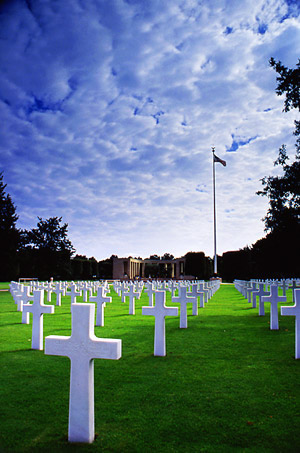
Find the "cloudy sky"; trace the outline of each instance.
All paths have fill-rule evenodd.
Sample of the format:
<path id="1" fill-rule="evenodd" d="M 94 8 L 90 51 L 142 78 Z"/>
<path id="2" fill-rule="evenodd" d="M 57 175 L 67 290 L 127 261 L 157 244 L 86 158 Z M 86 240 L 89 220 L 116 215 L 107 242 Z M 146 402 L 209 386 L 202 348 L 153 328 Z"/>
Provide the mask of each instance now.
<path id="1" fill-rule="evenodd" d="M 216 155 L 227 161 L 227 167 L 216 163 L 217 219 L 217 249 L 219 254 L 249 245 L 265 235 L 262 219 L 268 208 L 267 200 L 255 194 L 261 187 L 260 179 L 277 171 L 273 166 L 280 146 L 285 143 L 292 158 L 295 152 L 293 135 L 295 112 L 283 113 L 283 99 L 275 95 L 276 74 L 267 61 L 272 57 L 293 69 L 300 55 L 300 0 L 8 0 L 0 5 L 0 169 L 19 216 L 17 227 L 30 229 L 36 226 L 37 218 L 61 217 L 68 225 L 68 235 L 78 253 L 103 259 L 113 255 L 147 257 L 151 254 L 171 253 L 177 257 L 191 251 L 202 251 L 213 257 L 212 145 L 216 150 Z"/>

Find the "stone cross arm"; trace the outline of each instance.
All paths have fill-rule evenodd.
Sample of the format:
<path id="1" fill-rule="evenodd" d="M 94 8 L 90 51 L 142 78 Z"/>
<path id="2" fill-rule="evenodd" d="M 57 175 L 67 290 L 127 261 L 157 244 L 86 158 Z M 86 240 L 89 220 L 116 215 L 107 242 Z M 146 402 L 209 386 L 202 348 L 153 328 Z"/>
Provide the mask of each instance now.
<path id="1" fill-rule="evenodd" d="M 107 359 L 118 360 L 121 356 L 121 340 L 115 339 L 107 339 L 99 338 L 93 335 L 89 339 L 90 341 L 79 343 L 71 337 L 65 336 L 56 336 L 52 335 L 45 338 L 45 354 L 50 355 L 54 355 L 65 356 L 78 361 L 84 360 L 101 359 Z"/>
<path id="2" fill-rule="evenodd" d="M 105 339 L 99 338 L 94 335 L 95 304 L 79 303 L 73 306 L 72 313 L 72 333 L 70 337 L 58 336 L 50 336 L 45 338 L 45 354 L 52 355 L 66 356 L 70 358 L 71 362 L 70 387 L 69 416 L 69 421 L 68 438 L 70 442 L 82 442 L 91 443 L 94 439 L 94 359 L 98 358 L 103 359 L 111 359 L 115 360 L 121 358 L 121 340 L 115 339 Z"/>
<path id="3" fill-rule="evenodd" d="M 155 305 L 154 307 L 142 307 L 142 315 L 150 315 L 157 317 L 174 316 L 178 316 L 178 308 L 176 307 L 159 306 Z"/>
<path id="4" fill-rule="evenodd" d="M 284 316 L 295 316 L 295 357 L 296 359 L 300 359 L 300 289 L 296 289 L 294 290 L 294 294 L 295 304 L 292 306 L 285 306 L 281 307 L 281 315 Z"/>

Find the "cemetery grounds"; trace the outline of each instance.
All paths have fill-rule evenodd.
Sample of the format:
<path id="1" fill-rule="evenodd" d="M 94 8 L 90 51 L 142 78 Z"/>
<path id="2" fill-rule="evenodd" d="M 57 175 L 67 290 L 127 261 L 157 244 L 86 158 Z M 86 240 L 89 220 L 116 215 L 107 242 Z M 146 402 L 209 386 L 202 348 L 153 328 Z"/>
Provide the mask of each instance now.
<path id="1" fill-rule="evenodd" d="M 154 331 L 154 316 L 142 316 L 142 306 L 148 306 L 148 296 L 144 291 L 140 300 L 136 301 L 135 315 L 128 315 L 128 301 L 122 303 L 119 296 L 111 289 L 112 303 L 105 305 L 105 327 L 95 327 L 96 337 L 122 339 L 122 356 L 120 360 L 95 360 L 95 440 L 93 444 L 71 444 L 67 442 L 70 365 L 69 358 L 44 355 L 44 351 L 30 350 L 32 325 L 21 324 L 21 316 L 9 292 L 0 291 L 1 365 L 1 425 L 0 452 L 172 452 L 300 452 L 300 360 L 295 360 L 295 318 L 291 316 L 280 316 L 280 306 L 293 305 L 291 289 L 287 293 L 287 302 L 279 304 L 279 331 L 270 331 L 269 304 L 265 304 L 265 316 L 258 317 L 258 308 L 253 309 L 249 303 L 230 283 L 221 287 L 199 312 L 198 316 L 192 316 L 192 304 L 188 305 L 188 329 L 179 329 L 179 317 L 166 317 L 166 357 L 155 357 L 153 353 Z M 44 335 L 71 335 L 70 296 L 64 296 L 61 306 L 55 306 L 55 315 L 44 315 Z M 171 302 L 171 294 L 167 291 L 167 306 L 180 306 Z M 0 283 L 0 289 L 8 288 L 8 284 Z M 52 294 L 52 305 L 55 305 L 55 294 Z"/>

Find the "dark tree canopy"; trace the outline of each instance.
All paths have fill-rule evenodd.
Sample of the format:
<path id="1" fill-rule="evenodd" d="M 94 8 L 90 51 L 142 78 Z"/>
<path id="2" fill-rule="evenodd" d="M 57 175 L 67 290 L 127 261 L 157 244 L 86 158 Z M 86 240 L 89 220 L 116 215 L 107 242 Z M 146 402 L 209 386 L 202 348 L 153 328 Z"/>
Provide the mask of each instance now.
<path id="1" fill-rule="evenodd" d="M 300 142 L 300 122 L 296 121 L 295 135 L 299 137 L 296 144 L 297 151 L 295 160 L 290 164 L 286 163 L 289 159 L 287 154 L 285 144 L 280 148 L 278 158 L 273 165 L 280 165 L 283 170 L 283 176 L 270 176 L 262 179 L 263 190 L 256 193 L 269 197 L 269 207 L 267 215 L 264 219 L 265 223 L 265 230 L 271 232 L 277 230 L 282 231 L 291 229 L 296 231 L 300 221 L 300 156 L 299 152 Z M 291 108 L 300 110 L 300 59 L 295 69 L 289 69 L 282 65 L 280 61 L 277 62 L 271 57 L 270 64 L 279 75 L 277 78 L 278 83 L 276 92 L 279 96 L 285 94 L 284 111 L 288 112 Z"/>
<path id="2" fill-rule="evenodd" d="M 16 229 L 16 224 L 18 217 L 16 213 L 16 209 L 9 194 L 6 194 L 5 189 L 7 185 L 3 183 L 3 173 L 0 173 L 0 229 L 1 233 L 10 231 Z"/>
<path id="3" fill-rule="evenodd" d="M 27 244 L 31 246 L 36 249 L 47 249 L 56 252 L 69 252 L 71 256 L 75 251 L 70 241 L 67 237 L 67 232 L 68 224 L 60 225 L 62 218 L 54 217 L 44 220 L 42 218 L 38 217 L 39 222 L 37 223 L 37 227 L 25 233 L 27 237 Z"/>
<path id="4" fill-rule="evenodd" d="M 291 165 L 287 165 L 288 155 L 287 157 L 285 146 L 283 145 L 279 152 L 279 156 L 274 165 L 281 165 L 283 169 L 283 175 L 266 177 L 262 179 L 263 190 L 256 193 L 269 197 L 269 208 L 267 214 L 264 219 L 266 231 L 283 230 L 299 225 L 300 217 L 300 160 L 296 159 Z"/>
<path id="5" fill-rule="evenodd" d="M 0 248 L 1 252 L 0 269 L 0 279 L 3 281 L 14 279 L 18 270 L 17 257 L 16 259 L 17 250 L 19 246 L 20 236 L 19 230 L 17 229 L 16 224 L 18 217 L 16 213 L 16 208 L 9 194 L 5 193 L 6 185 L 3 181 L 3 173 L 0 173 Z"/>
<path id="6" fill-rule="evenodd" d="M 163 260 L 172 260 L 174 259 L 174 255 L 173 255 L 169 253 L 165 253 L 161 258 Z"/>
<path id="7" fill-rule="evenodd" d="M 61 225 L 62 218 L 54 217 L 44 220 L 38 216 L 37 228 L 27 231 L 22 231 L 23 241 L 23 248 L 21 252 L 21 273 L 26 276 L 29 272 L 30 277 L 36 277 L 42 280 L 50 279 L 50 277 L 65 279 L 71 277 L 71 264 L 70 259 L 75 250 L 71 242 L 67 236 L 67 232 L 68 224 Z"/>
<path id="8" fill-rule="evenodd" d="M 300 59 L 299 59 L 295 69 L 290 69 L 286 67 L 279 61 L 275 61 L 275 59 L 271 57 L 270 61 L 270 65 L 274 68 L 278 75 L 277 80 L 278 86 L 277 84 L 276 93 L 279 95 L 285 95 L 284 107 L 284 111 L 287 112 L 292 109 L 298 109 L 300 112 Z M 295 130 L 294 134 L 298 137 L 296 144 L 298 154 L 300 150 L 300 121 L 295 121 Z"/>

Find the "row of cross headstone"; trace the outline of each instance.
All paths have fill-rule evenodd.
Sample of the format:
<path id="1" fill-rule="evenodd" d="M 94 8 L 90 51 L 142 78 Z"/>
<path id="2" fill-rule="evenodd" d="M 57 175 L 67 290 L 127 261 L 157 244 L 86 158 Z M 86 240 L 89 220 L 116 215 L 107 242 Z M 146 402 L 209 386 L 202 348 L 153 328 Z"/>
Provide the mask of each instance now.
<path id="1" fill-rule="evenodd" d="M 44 291 L 57 293 L 56 305 L 61 305 L 61 294 L 71 296 L 72 327 L 72 336 L 46 336 L 45 341 L 45 354 L 65 356 L 69 357 L 71 361 L 69 415 L 68 440 L 72 442 L 82 442 L 91 443 L 94 439 L 94 358 L 115 359 L 121 358 L 122 341 L 118 339 L 107 339 L 97 338 L 94 333 L 95 303 L 76 303 L 76 297 L 81 295 L 81 291 L 89 292 L 86 284 L 76 286 L 74 282 L 70 285 L 59 283 L 52 285 L 36 283 L 30 287 L 11 281 L 10 290 L 19 310 L 23 312 L 22 322 L 29 323 L 29 313 L 33 314 L 32 329 L 32 349 L 43 350 L 43 314 L 54 314 L 54 306 L 44 304 Z M 145 289 L 148 293 L 150 306 L 142 308 L 142 315 L 150 315 L 155 316 L 154 355 L 162 356 L 166 355 L 165 330 L 165 316 L 178 316 L 178 308 L 165 306 L 167 288 L 163 289 L 154 283 L 148 283 Z M 187 314 L 186 307 L 187 303 L 192 303 L 194 316 L 198 313 L 197 300 L 199 296 L 201 305 L 201 301 L 207 301 L 219 287 L 219 282 L 213 282 L 205 287 L 204 282 L 191 284 L 177 284 L 178 296 L 172 295 L 172 301 L 181 303 L 180 328 L 187 328 Z M 111 298 L 106 296 L 109 289 L 108 283 L 98 286 L 96 296 L 89 294 L 89 301 L 97 303 L 97 310 L 96 325 L 104 325 L 103 310 L 106 302 L 111 302 Z M 134 314 L 134 303 L 135 297 L 139 298 L 143 289 L 143 285 L 139 283 L 137 285 L 131 284 L 123 288 L 124 292 L 118 293 L 123 297 L 129 297 L 129 301 L 133 301 L 130 308 L 130 314 Z M 118 290 L 119 283 L 114 288 Z M 153 294 L 155 298 L 155 305 L 153 299 Z M 32 288 L 33 294 L 29 293 Z"/>
<path id="2" fill-rule="evenodd" d="M 278 304 L 281 303 L 286 302 L 286 290 L 292 288 L 294 305 L 292 306 L 281 306 L 281 316 L 295 316 L 295 357 L 296 359 L 300 358 L 300 280 L 296 279 L 278 280 L 269 281 L 255 280 L 248 281 L 242 280 L 235 280 L 234 283 L 236 288 L 248 301 L 250 304 L 252 301 L 252 308 L 256 308 L 257 300 L 258 299 L 259 308 L 258 315 L 263 317 L 265 313 L 264 303 L 270 303 L 270 330 L 279 330 Z M 279 291 L 280 287 L 282 291 L 282 295 L 279 295 Z"/>
<path id="3" fill-rule="evenodd" d="M 29 324 L 29 316 L 31 312 L 33 316 L 33 324 L 32 349 L 42 349 L 43 341 L 43 314 L 50 313 L 54 313 L 54 307 L 49 305 L 44 305 L 44 291 L 48 292 L 46 301 L 51 302 L 51 292 L 56 293 L 56 305 L 61 306 L 61 296 L 69 295 L 71 298 L 71 312 L 77 301 L 77 297 L 83 296 L 83 302 L 87 302 L 87 295 L 89 292 L 89 301 L 96 303 L 96 326 L 104 326 L 104 309 L 107 303 L 111 302 L 113 298 L 106 296 L 109 291 L 109 286 L 106 281 L 101 285 L 90 284 L 83 282 L 74 283 L 58 282 L 56 284 L 40 283 L 35 282 L 33 286 L 27 286 L 15 282 L 11 282 L 10 289 L 12 295 L 17 305 L 17 309 L 22 312 L 22 323 Z M 157 297 L 158 301 L 156 305 L 165 304 L 165 290 L 172 291 L 172 302 L 176 302 L 180 304 L 180 328 L 187 328 L 187 304 L 192 303 L 192 314 L 196 316 L 198 313 L 198 299 L 200 308 L 204 308 L 204 303 L 210 299 L 219 286 L 219 282 L 175 282 L 170 283 L 147 282 L 145 286 L 145 290 L 148 294 L 150 308 L 154 308 L 154 297 L 160 292 L 164 292 L 163 301 L 160 294 Z M 129 315 L 135 315 L 135 300 L 140 298 L 145 285 L 141 282 L 126 284 L 119 282 L 115 282 L 114 287 L 116 291 L 121 297 L 124 303 L 127 296 L 129 300 Z M 142 314 L 150 314 L 152 310 L 146 310 L 146 306 Z M 154 355 L 163 355 L 157 352 L 159 348 L 154 348 Z M 97 292 L 95 296 L 92 295 L 97 287 Z M 174 295 L 176 290 L 179 295 Z M 156 311 L 152 313 L 156 317 Z M 29 290 L 32 289 L 33 295 Z"/>

